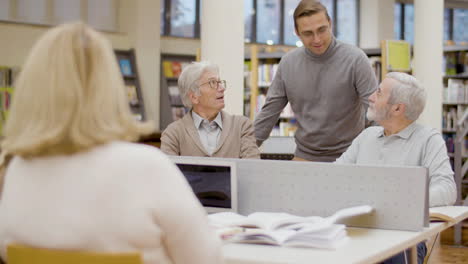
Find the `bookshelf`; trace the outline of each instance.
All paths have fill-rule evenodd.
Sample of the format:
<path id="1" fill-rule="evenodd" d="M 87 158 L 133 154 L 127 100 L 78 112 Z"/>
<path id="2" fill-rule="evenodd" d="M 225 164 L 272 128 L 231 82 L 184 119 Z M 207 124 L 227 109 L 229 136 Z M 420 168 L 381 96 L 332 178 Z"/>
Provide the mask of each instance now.
<path id="1" fill-rule="evenodd" d="M 256 114 L 259 113 L 264 103 L 265 103 L 266 95 L 277 70 L 280 61 L 283 55 L 294 47 L 290 46 L 271 46 L 255 44 L 251 44 L 248 49 L 249 53 L 245 56 L 244 71 L 245 82 L 244 101 L 244 115 L 254 121 Z M 278 122 L 271 132 L 270 136 L 293 136 L 297 128 L 293 112 L 289 104 L 288 104 L 280 115 Z"/>
<path id="2" fill-rule="evenodd" d="M 160 108 L 160 130 L 162 131 L 171 123 L 183 117 L 188 110 L 183 104 L 178 89 L 178 78 L 184 66 L 196 60 L 195 56 L 185 55 L 163 54 L 161 56 L 161 63 Z"/>
<path id="3" fill-rule="evenodd" d="M 466 150 L 466 143 L 462 144 L 461 155 L 454 155 L 457 135 L 457 124 L 468 107 L 468 74 L 466 68 L 468 64 L 468 46 L 444 46 L 443 69 L 443 81 L 444 89 L 443 87 L 442 128 L 442 134 L 446 143 L 448 152 L 451 159 L 452 167 L 457 161 L 457 159 L 464 160 L 468 157 L 468 154 Z"/>
<path id="4" fill-rule="evenodd" d="M 115 50 L 116 57 L 123 77 L 128 98 L 130 108 L 135 119 L 143 121 L 145 118 L 145 114 L 144 103 L 140 85 L 136 63 L 135 52 L 133 48 L 129 50 Z"/>
<path id="5" fill-rule="evenodd" d="M 378 82 L 379 84 L 382 80 L 382 58 L 381 48 L 370 48 L 366 49 L 362 49 L 367 56 L 371 65 L 372 68 L 376 76 Z"/>
<path id="6" fill-rule="evenodd" d="M 10 106 L 14 90 L 13 87 L 14 82 L 19 72 L 19 68 L 16 67 L 0 66 L 0 136 L 2 133 L 4 124 L 8 116 Z"/>

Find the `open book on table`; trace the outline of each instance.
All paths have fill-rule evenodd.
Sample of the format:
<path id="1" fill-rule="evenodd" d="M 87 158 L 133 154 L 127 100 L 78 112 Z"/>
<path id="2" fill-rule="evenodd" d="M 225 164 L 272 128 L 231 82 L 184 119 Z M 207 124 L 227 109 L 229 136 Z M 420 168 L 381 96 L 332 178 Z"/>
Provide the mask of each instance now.
<path id="1" fill-rule="evenodd" d="M 230 212 L 225 212 L 208 215 L 211 224 L 216 227 L 225 230 L 230 227 L 236 228 L 241 227 L 248 228 L 241 232 L 232 232 L 228 235 L 218 232 L 221 237 L 230 241 L 245 243 L 253 243 L 277 245 L 304 247 L 335 248 L 347 240 L 346 230 L 344 225 L 334 224 L 338 221 L 344 218 L 370 213 L 373 210 L 371 206 L 365 205 L 342 209 L 328 217 L 320 217 L 316 216 L 304 217 L 283 213 L 258 212 L 245 216 Z"/>
<path id="2" fill-rule="evenodd" d="M 349 239 L 346 232 L 345 225 L 339 224 L 334 224 L 322 229 L 310 229 L 304 228 L 300 230 L 296 230 L 280 229 L 276 230 L 254 229 L 247 229 L 244 232 L 238 233 L 229 238 L 229 242 L 262 244 L 283 246 L 292 247 L 308 247 L 329 249 L 333 249 L 338 247 L 344 243 Z"/>
<path id="3" fill-rule="evenodd" d="M 286 229 L 298 230 L 304 227 L 320 229 L 328 226 L 344 218 L 370 213 L 373 207 L 366 205 L 363 206 L 357 206 L 339 210 L 332 215 L 328 217 L 311 216 L 307 217 L 298 216 L 286 213 L 266 212 L 256 212 L 246 216 L 231 212 L 224 212 L 212 214 L 208 216 L 211 224 L 216 227 L 235 227 L 258 228 L 269 230 Z"/>
<path id="4" fill-rule="evenodd" d="M 452 223 L 456 223 L 464 219 L 468 218 L 468 207 L 464 206 L 444 206 L 440 207 L 435 207 L 429 208 L 429 213 L 430 221 L 443 221 Z"/>

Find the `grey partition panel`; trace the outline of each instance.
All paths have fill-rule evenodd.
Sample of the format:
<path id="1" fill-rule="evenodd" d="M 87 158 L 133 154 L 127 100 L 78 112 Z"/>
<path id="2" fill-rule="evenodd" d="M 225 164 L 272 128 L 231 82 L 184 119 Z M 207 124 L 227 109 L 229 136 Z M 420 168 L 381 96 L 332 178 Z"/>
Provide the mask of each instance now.
<path id="1" fill-rule="evenodd" d="M 328 163 L 269 160 L 256 160 L 230 159 L 236 161 L 238 177 L 238 212 L 245 215 L 258 211 L 273 212 L 286 212 L 297 215 L 306 216 L 328 216 L 343 208 L 360 205 L 372 205 L 375 209 L 372 214 L 348 219 L 342 222 L 349 226 L 416 231 L 420 231 L 428 222 L 428 186 L 427 169 L 420 167 L 383 167 L 371 166 L 343 165 Z M 185 157 L 171 157 L 172 160 L 183 159 Z M 197 158 L 202 162 L 208 158 Z"/>
<path id="2" fill-rule="evenodd" d="M 239 196 L 238 206 L 240 214 L 247 214 L 258 211 L 276 211 L 305 216 L 328 216 L 340 209 L 360 205 L 371 205 L 376 209 L 372 214 L 348 219 L 344 223 L 350 226 L 419 231 L 424 227 L 427 216 L 427 169 L 418 167 L 383 167 L 348 165 L 342 165 L 327 163 L 261 160 L 257 161 L 249 160 L 238 160 L 238 186 Z"/>

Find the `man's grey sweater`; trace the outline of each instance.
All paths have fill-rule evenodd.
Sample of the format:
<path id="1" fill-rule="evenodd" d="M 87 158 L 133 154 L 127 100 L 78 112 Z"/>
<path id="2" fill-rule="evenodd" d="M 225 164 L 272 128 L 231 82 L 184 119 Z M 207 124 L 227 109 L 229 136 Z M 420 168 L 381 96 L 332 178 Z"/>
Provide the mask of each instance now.
<path id="1" fill-rule="evenodd" d="M 375 75 L 365 54 L 362 50 L 356 47 L 339 41 L 334 38 L 326 52 L 320 55 L 316 55 L 304 47 L 295 49 L 285 54 L 281 60 L 275 77 L 268 91 L 265 104 L 255 120 L 255 134 L 258 143 L 262 142 L 267 139 L 273 127 L 277 123 L 280 113 L 289 101 L 296 117 L 298 127 L 295 137 L 297 147 L 295 153 L 297 157 L 315 161 L 333 161 L 341 155 L 349 146 L 354 138 L 365 128 L 365 115 L 368 105 L 368 98 L 376 89 L 378 85 Z"/>

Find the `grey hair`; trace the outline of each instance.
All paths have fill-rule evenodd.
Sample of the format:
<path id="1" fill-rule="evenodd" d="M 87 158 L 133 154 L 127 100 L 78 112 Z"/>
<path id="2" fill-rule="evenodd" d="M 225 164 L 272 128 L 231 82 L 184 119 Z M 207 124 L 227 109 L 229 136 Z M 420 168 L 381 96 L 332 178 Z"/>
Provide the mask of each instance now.
<path id="1" fill-rule="evenodd" d="M 396 80 L 398 84 L 393 85 L 388 102 L 388 103 L 392 104 L 403 103 L 406 107 L 405 115 L 407 119 L 413 121 L 417 120 L 420 115 L 424 109 L 426 101 L 426 92 L 424 88 L 420 82 L 414 77 L 408 74 L 399 72 L 391 72 L 386 75 L 386 78 L 390 78 Z"/>
<path id="2" fill-rule="evenodd" d="M 197 95 L 200 95 L 199 83 L 198 83 L 203 73 L 207 72 L 214 72 L 218 73 L 219 71 L 218 66 L 207 61 L 200 62 L 193 62 L 184 68 L 178 80 L 178 86 L 181 98 L 184 105 L 189 108 L 192 108 L 192 103 L 189 97 L 189 92 L 192 92 Z"/>

